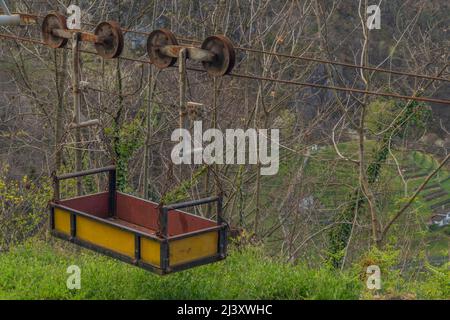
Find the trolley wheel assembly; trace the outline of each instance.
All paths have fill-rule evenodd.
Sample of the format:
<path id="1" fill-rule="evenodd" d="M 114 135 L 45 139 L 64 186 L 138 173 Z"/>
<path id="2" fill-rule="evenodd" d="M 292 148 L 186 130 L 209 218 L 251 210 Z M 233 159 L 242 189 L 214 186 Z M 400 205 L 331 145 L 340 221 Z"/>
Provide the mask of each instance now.
<path id="1" fill-rule="evenodd" d="M 149 36 L 147 42 L 147 50 L 150 60 L 156 67 L 160 69 L 164 69 L 174 65 L 178 59 L 176 58 L 163 55 L 159 48 L 166 46 L 171 45 L 178 45 L 176 38 L 172 32 L 166 29 L 159 29 L 152 32 Z"/>
<path id="2" fill-rule="evenodd" d="M 97 54 L 106 59 L 111 59 L 116 58 L 120 56 L 123 50 L 124 46 L 124 39 L 122 31 L 119 24 L 114 21 L 109 21 L 105 22 L 101 22 L 95 29 L 94 34 L 102 40 L 95 43 L 95 47 Z"/>
<path id="3" fill-rule="evenodd" d="M 52 48 L 61 48 L 66 46 L 68 39 L 56 36 L 52 32 L 53 30 L 58 29 L 67 30 L 67 24 L 65 16 L 57 12 L 50 12 L 44 19 L 42 25 L 42 33 L 43 39 L 46 44 Z"/>
<path id="4" fill-rule="evenodd" d="M 222 76 L 230 73 L 234 67 L 235 63 L 235 53 L 234 48 L 232 43 L 226 36 L 220 35 L 215 35 L 207 38 L 202 44 L 201 48 L 208 51 L 214 53 L 215 57 L 212 61 L 207 61 L 201 62 L 209 75 L 216 76 Z"/>

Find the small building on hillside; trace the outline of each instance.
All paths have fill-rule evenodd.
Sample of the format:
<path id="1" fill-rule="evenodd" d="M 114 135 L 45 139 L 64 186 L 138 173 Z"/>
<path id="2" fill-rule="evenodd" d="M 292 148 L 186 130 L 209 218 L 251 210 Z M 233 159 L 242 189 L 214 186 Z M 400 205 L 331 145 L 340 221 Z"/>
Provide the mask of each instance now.
<path id="1" fill-rule="evenodd" d="M 450 212 L 448 212 L 444 214 L 438 214 L 434 215 L 430 218 L 429 225 L 435 225 L 439 227 L 444 227 L 442 226 L 450 225 Z"/>

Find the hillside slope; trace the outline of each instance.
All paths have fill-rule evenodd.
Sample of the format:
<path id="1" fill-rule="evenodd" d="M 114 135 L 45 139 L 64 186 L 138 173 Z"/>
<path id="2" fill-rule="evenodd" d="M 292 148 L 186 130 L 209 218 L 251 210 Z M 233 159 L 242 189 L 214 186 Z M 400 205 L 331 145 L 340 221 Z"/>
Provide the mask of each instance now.
<path id="1" fill-rule="evenodd" d="M 445 299 L 450 297 L 450 285 L 445 280 L 447 276 L 443 270 L 435 269 L 415 280 L 403 281 L 396 271 L 383 273 L 383 287 L 381 291 L 374 293 L 364 289 L 367 275 L 364 270 L 365 261 L 346 272 L 334 271 L 325 267 L 314 269 L 301 265 L 294 266 L 272 258 L 265 257 L 260 249 L 253 247 L 240 250 L 232 249 L 229 257 L 225 261 L 162 277 L 134 267 L 51 238 L 46 241 L 34 239 L 26 244 L 14 248 L 10 251 L 0 255 L 0 299 L 169 299 L 349 299 L 396 298 Z M 65 271 L 72 265 L 78 265 L 81 270 L 81 290 L 68 290 L 65 283 L 70 275 Z M 377 252 L 371 259 L 376 259 Z"/>
<path id="2" fill-rule="evenodd" d="M 51 239 L 48 243 L 39 241 L 14 248 L 10 252 L 0 255 L 0 299 L 358 299 L 361 283 L 354 277 L 324 269 L 314 270 L 299 266 L 294 267 L 263 256 L 258 249 L 246 249 L 241 252 L 234 250 L 224 262 L 209 265 L 163 277 L 91 252 L 60 241 Z M 78 265 L 81 270 L 81 290 L 69 291 L 66 286 L 68 275 L 65 270 L 72 265 Z"/>

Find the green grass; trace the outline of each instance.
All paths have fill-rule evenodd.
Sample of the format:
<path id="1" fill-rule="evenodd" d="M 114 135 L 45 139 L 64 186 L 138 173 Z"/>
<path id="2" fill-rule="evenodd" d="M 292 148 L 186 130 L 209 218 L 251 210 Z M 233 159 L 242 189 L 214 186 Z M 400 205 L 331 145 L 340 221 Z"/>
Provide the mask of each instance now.
<path id="1" fill-rule="evenodd" d="M 358 299 L 363 282 L 347 274 L 322 268 L 313 270 L 299 265 L 293 266 L 263 255 L 261 249 L 253 248 L 241 251 L 233 250 L 225 261 L 162 277 L 146 271 L 53 239 L 51 244 L 39 241 L 30 242 L 14 248 L 9 252 L 0 255 L 0 299 Z M 81 290 L 68 290 L 66 286 L 68 275 L 66 271 L 71 264 L 81 267 Z"/>
<path id="2" fill-rule="evenodd" d="M 444 266 L 438 269 L 432 266 L 429 272 L 423 272 L 415 279 L 403 279 L 397 271 L 387 272 L 386 257 L 389 253 L 379 253 L 380 257 L 371 259 L 371 263 L 379 264 L 382 269 L 383 289 L 375 294 L 365 288 L 366 274 L 363 261 L 344 272 L 323 267 L 312 269 L 302 265 L 291 265 L 277 259 L 265 256 L 261 247 L 248 247 L 242 250 L 232 249 L 228 258 L 221 262 L 166 276 L 159 276 L 138 268 L 52 238 L 46 242 L 34 239 L 7 252 L 0 254 L 0 300 L 21 299 L 41 300 L 46 299 L 67 299 L 118 300 L 125 299 L 148 300 L 225 299 L 272 299 L 372 299 L 375 295 L 382 298 L 401 297 L 410 297 L 422 299 L 448 299 L 450 295 L 450 284 Z M 70 275 L 65 272 L 70 265 L 78 265 L 81 270 L 81 290 L 67 290 L 66 281 Z"/>

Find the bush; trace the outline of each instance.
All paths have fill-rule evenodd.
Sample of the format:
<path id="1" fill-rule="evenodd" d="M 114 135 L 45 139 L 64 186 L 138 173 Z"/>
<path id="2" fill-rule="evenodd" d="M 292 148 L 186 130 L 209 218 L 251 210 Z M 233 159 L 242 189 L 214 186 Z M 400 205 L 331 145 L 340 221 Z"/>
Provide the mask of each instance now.
<path id="1" fill-rule="evenodd" d="M 414 272 L 404 272 L 399 268 L 400 262 L 400 251 L 388 246 L 383 250 L 373 248 L 361 259 L 359 263 L 354 265 L 354 271 L 359 274 L 362 279 L 366 276 L 367 267 L 371 265 L 376 265 L 380 267 L 381 273 L 381 289 L 374 291 L 366 289 L 362 292 L 362 298 L 371 299 L 450 299 L 450 293 L 449 270 L 449 264 L 438 267 L 431 266 L 424 257 L 418 257 L 417 262 L 422 262 L 424 266 L 415 268 Z"/>
<path id="2" fill-rule="evenodd" d="M 51 197 L 51 188 L 48 179 L 44 179 L 38 184 L 32 181 L 26 176 L 19 180 L 7 179 L 8 170 L 6 166 L 0 169 L 0 252 L 6 250 L 11 246 L 39 232 L 47 219 L 47 204 Z"/>

